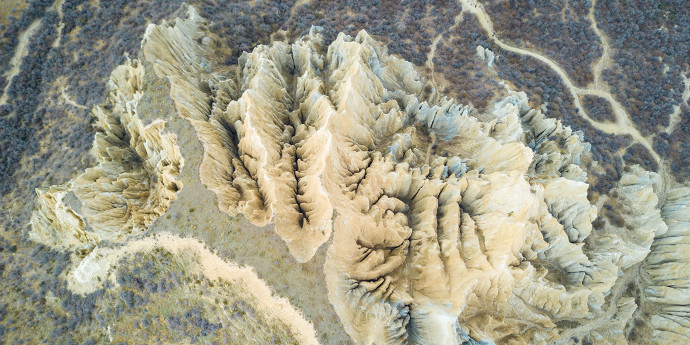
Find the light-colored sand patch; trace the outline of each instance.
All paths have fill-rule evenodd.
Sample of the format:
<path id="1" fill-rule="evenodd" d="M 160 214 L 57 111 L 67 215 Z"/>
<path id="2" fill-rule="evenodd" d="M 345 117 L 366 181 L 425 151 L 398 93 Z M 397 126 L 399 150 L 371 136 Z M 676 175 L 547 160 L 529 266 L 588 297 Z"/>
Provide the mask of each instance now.
<path id="1" fill-rule="evenodd" d="M 56 2 L 51 6 L 51 10 L 55 10 L 60 18 L 60 22 L 57 27 L 56 40 L 53 42 L 52 47 L 55 48 L 59 47 L 60 45 L 62 35 L 62 31 L 64 27 L 63 16 L 62 5 L 63 7 L 64 0 L 60 0 Z"/>

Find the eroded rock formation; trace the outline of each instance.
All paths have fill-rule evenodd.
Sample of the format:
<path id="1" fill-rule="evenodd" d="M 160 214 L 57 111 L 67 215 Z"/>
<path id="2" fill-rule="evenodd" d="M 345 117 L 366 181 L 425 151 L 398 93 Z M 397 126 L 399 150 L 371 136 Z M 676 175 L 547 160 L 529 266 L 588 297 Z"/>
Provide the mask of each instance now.
<path id="1" fill-rule="evenodd" d="M 176 178 L 184 164 L 176 143 L 175 135 L 163 132 L 164 122 L 159 119 L 145 126 L 137 114 L 137 103 L 141 95 L 143 68 L 136 59 L 116 68 L 109 81 L 110 92 L 106 103 L 93 109 L 96 132 L 92 152 L 98 164 L 65 185 L 58 185 L 38 190 L 37 208 L 31 218 L 31 239 L 58 249 L 66 249 L 77 252 L 85 253 L 94 248 L 100 241 L 123 242 L 131 235 L 144 231 L 153 220 L 165 212 L 183 185 Z"/>
<path id="2" fill-rule="evenodd" d="M 202 183 L 216 194 L 219 209 L 233 216 L 241 214 L 257 226 L 272 223 L 297 261 L 307 261 L 332 236 L 325 267 L 330 299 L 347 332 L 360 344 L 451 344 L 480 341 L 510 344 L 564 343 L 576 335 L 605 343 L 625 343 L 640 306 L 635 298 L 624 293 L 631 281 L 629 272 L 646 266 L 651 283 L 644 293 L 661 306 L 651 320 L 655 336 L 673 339 L 688 334 L 684 292 L 688 281 L 683 257 L 669 257 L 685 247 L 676 240 L 688 236 L 687 188 L 670 193 L 665 207 L 658 209 L 660 177 L 635 166 L 627 171 L 609 196 L 601 196 L 612 203 L 623 222 L 593 226 L 599 210 L 588 201 L 587 167 L 595 165 L 581 134 L 529 107 L 525 94 L 508 90 L 482 113 L 468 105 L 462 105 L 429 87 L 412 64 L 392 55 L 364 31 L 353 37 L 342 34 L 328 46 L 317 28 L 292 44 L 275 42 L 242 55 L 237 66 L 229 69 L 213 65 L 213 42 L 203 31 L 204 20 L 190 7 L 187 19 L 148 27 L 142 46 L 143 55 L 159 77 L 167 77 L 179 115 L 192 124 L 205 150 L 199 172 Z M 156 123 L 144 128 L 159 134 L 144 154 L 135 138 L 122 148 L 143 164 L 106 169 L 106 162 L 66 186 L 39 192 L 41 207 L 34 215 L 34 236 L 43 242 L 70 248 L 92 242 L 89 236 L 124 235 L 161 213 L 179 187 L 173 179 L 181 163 L 170 136 L 159 133 Z M 106 117 L 95 151 L 112 136 L 139 138 L 140 124 L 128 106 L 122 106 L 119 117 Z M 106 189 L 134 169 L 143 184 L 127 213 L 110 200 L 115 196 L 129 200 L 132 193 L 124 188 Z M 62 200 L 71 189 L 82 203 L 82 212 L 76 212 Z M 118 87 L 137 89 L 131 81 Z M 94 185 L 103 174 L 107 183 Z M 674 264 L 684 268 L 673 276 Z"/>
<path id="3" fill-rule="evenodd" d="M 649 301 L 655 304 L 651 318 L 652 336 L 670 343 L 685 342 L 690 336 L 690 321 L 688 317 L 690 313 L 690 305 L 688 301 L 690 294 L 690 278 L 687 274 L 690 270 L 690 189 L 686 187 L 677 187 L 668 192 L 666 203 L 662 210 L 662 214 L 669 228 L 664 234 L 658 234 L 652 245 L 652 251 L 642 267 L 651 281 L 650 286 L 646 287 L 644 292 Z"/>

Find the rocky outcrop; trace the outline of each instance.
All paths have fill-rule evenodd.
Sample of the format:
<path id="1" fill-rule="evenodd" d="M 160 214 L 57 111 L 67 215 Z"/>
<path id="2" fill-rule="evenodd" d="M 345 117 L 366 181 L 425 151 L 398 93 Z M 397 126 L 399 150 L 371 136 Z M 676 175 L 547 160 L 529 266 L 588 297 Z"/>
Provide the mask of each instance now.
<path id="1" fill-rule="evenodd" d="M 200 167 L 200 180 L 217 195 L 219 208 L 231 215 L 241 213 L 255 225 L 264 225 L 275 219 L 276 231 L 286 242 L 292 254 L 300 261 L 308 260 L 320 245 L 330 237 L 331 229 L 332 207 L 320 178 L 324 170 L 331 134 L 326 128 L 330 114 L 319 110 L 326 106 L 328 98 L 322 94 L 323 84 L 316 75 L 323 67 L 323 61 L 310 60 L 320 43 L 305 40 L 290 46 L 282 44 L 272 48 L 257 48 L 256 53 L 243 56 L 235 78 L 229 78 L 206 72 L 195 58 L 205 48 L 196 42 L 188 23 L 198 23 L 202 20 L 192 10 L 190 20 L 171 26 L 151 26 L 147 32 L 143 48 L 146 58 L 154 63 L 154 67 L 159 76 L 167 76 L 171 82 L 171 96 L 175 101 L 181 115 L 193 124 L 204 147 L 204 157 Z M 305 56 L 299 65 L 293 65 L 293 54 Z M 180 50 L 169 49 L 166 42 L 173 42 Z"/>
<path id="2" fill-rule="evenodd" d="M 690 323 L 688 317 L 690 313 L 690 305 L 687 300 L 690 295 L 690 253 L 689 248 L 690 240 L 690 187 L 680 186 L 669 191 L 666 197 L 667 199 L 661 213 L 669 229 L 665 232 L 657 235 L 652 245 L 652 250 L 643 267 L 652 283 L 644 291 L 645 297 L 654 304 L 653 313 L 651 317 L 652 337 L 663 343 L 679 343 L 686 342 L 690 337 Z"/>
<path id="3" fill-rule="evenodd" d="M 648 252 L 652 236 L 665 230 L 657 212 L 649 173 L 639 172 L 624 178 L 618 192 L 623 200 L 644 203 L 644 213 L 633 207 L 623 210 L 647 225 L 639 230 L 602 229 L 593 235 L 597 209 L 587 200 L 587 174 L 582 161 L 589 159 L 589 145 L 576 133 L 528 106 L 525 94 L 510 92 L 483 114 L 436 93 L 424 92 L 424 83 L 411 64 L 391 55 L 364 31 L 355 37 L 341 35 L 327 47 L 317 29 L 290 45 L 277 42 L 242 55 L 235 71 L 226 76 L 214 71 L 203 56 L 209 49 L 200 30 L 192 29 L 204 21 L 192 11 L 188 20 L 149 28 L 143 49 L 159 75 L 171 79 L 173 97 L 183 118 L 190 119 L 206 149 L 199 173 L 204 184 L 216 193 L 220 209 L 232 215 L 240 213 L 258 226 L 272 222 L 298 261 L 308 260 L 334 231 L 326 265 L 330 297 L 349 334 L 360 343 L 453 343 L 464 337 L 498 341 L 510 339 L 524 343 L 544 343 L 559 336 L 558 319 L 584 320 L 603 315 L 608 293 L 617 282 L 620 271 L 640 262 Z"/>
<path id="4" fill-rule="evenodd" d="M 100 241 L 123 242 L 131 235 L 142 232 L 159 216 L 165 212 L 183 185 L 176 180 L 183 163 L 174 135 L 162 132 L 165 122 L 158 120 L 145 126 L 137 114 L 137 103 L 141 95 L 143 68 L 137 60 L 132 60 L 114 70 L 109 81 L 110 93 L 105 104 L 93 109 L 96 132 L 92 152 L 98 164 L 66 184 L 37 189 L 37 209 L 32 213 L 30 235 L 33 240 L 58 249 L 82 253 L 90 252 Z"/>
<path id="5" fill-rule="evenodd" d="M 330 300 L 347 331 L 358 344 L 453 344 L 467 342 L 526 344 L 563 343 L 576 336 L 614 343 L 626 343 L 630 321 L 637 317 L 638 300 L 625 292 L 634 270 L 645 266 L 652 283 L 644 293 L 662 308 L 651 318 L 655 336 L 678 340 L 687 328 L 683 292 L 685 272 L 682 238 L 688 234 L 687 189 L 670 192 L 664 207 L 659 211 L 660 177 L 635 166 L 629 168 L 609 195 L 600 197 L 622 221 L 597 220 L 598 208 L 588 200 L 588 167 L 595 166 L 582 135 L 530 107 L 525 94 L 509 90 L 483 112 L 445 97 L 428 86 L 412 64 L 387 53 L 386 49 L 363 30 L 355 37 L 341 34 L 327 46 L 318 28 L 291 44 L 276 42 L 241 55 L 237 66 L 221 68 L 213 64 L 213 43 L 203 32 L 204 21 L 190 6 L 187 19 L 148 27 L 142 46 L 143 55 L 159 76 L 169 79 L 178 114 L 192 124 L 205 150 L 198 174 L 204 185 L 215 193 L 219 209 L 232 216 L 242 215 L 255 225 L 272 224 L 297 261 L 308 261 L 333 234 L 325 265 Z M 33 218 L 35 239 L 68 247 L 102 238 L 119 238 L 141 227 L 161 213 L 180 185 L 173 181 L 181 163 L 170 136 L 160 133 L 159 121 L 142 129 L 130 107 L 123 107 L 118 116 L 101 119 L 103 132 L 96 141 L 96 151 L 121 165 L 101 163 L 70 184 L 39 191 L 41 206 Z M 82 203 L 81 212 L 64 201 L 71 190 Z M 136 91 L 130 98 L 113 96 L 113 105 L 135 103 Z M 117 198 L 130 201 L 124 209 L 113 202 Z M 130 176 L 141 183 L 116 183 Z M 124 161 L 109 158 L 121 151 L 116 157 L 140 157 Z M 119 185 L 140 185 L 135 193 Z M 114 83 L 117 87 L 137 89 L 130 84 Z"/>

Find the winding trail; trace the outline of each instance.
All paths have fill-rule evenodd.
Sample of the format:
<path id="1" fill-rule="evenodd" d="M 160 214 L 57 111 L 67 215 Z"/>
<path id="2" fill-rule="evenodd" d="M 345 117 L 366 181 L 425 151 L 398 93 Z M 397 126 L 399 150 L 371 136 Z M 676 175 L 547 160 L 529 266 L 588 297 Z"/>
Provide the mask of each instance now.
<path id="1" fill-rule="evenodd" d="M 41 18 L 34 20 L 26 30 L 20 34 L 18 41 L 19 41 L 15 49 L 13 56 L 10 61 L 11 69 L 6 74 L 7 83 L 0 97 L 0 105 L 5 104 L 7 100 L 7 91 L 12 83 L 12 79 L 19 73 L 22 60 L 28 53 L 27 46 L 28 46 L 29 38 L 33 36 L 40 25 Z"/>
<path id="2" fill-rule="evenodd" d="M 610 48 L 604 34 L 598 28 L 592 12 L 597 2 L 592 0 L 592 6 L 589 14 L 594 32 L 600 37 L 604 51 L 601 58 L 594 67 L 594 83 L 585 88 L 578 87 L 571 80 L 562 67 L 552 60 L 534 51 L 513 46 L 501 41 L 497 36 L 492 22 L 483 5 L 475 0 L 459 0 L 462 5 L 463 11 L 474 14 L 482 27 L 487 32 L 489 36 L 500 48 L 517 54 L 529 56 L 544 63 L 556 72 L 572 96 L 574 105 L 579 115 L 590 123 L 593 127 L 606 133 L 618 135 L 629 135 L 635 140 L 647 148 L 657 163 L 661 164 L 661 158 L 654 150 L 651 142 L 651 138 L 645 137 L 636 129 L 629 115 L 624 108 L 610 93 L 610 87 L 601 80 L 601 72 L 610 62 L 609 52 Z M 616 118 L 616 122 L 604 122 L 596 121 L 589 117 L 580 100 L 580 95 L 594 95 L 606 99 L 611 105 Z"/>
<path id="3" fill-rule="evenodd" d="M 29 27 L 20 34 L 18 38 L 18 43 L 10 60 L 11 69 L 5 73 L 7 83 L 0 96 L 0 105 L 6 104 L 8 98 L 7 93 L 9 87 L 12 83 L 12 80 L 20 71 L 22 60 L 28 53 L 28 46 L 29 40 L 36 32 L 43 18 L 37 18 L 31 23 Z M 51 47 L 55 48 L 59 45 L 62 29 L 65 25 L 62 21 L 63 16 L 62 9 L 63 0 L 59 0 L 50 7 L 49 10 L 56 10 L 60 18 L 60 23 L 58 26 L 57 38 Z"/>
<path id="4" fill-rule="evenodd" d="M 442 32 L 437 35 L 432 42 L 431 46 L 426 58 L 427 58 L 425 65 L 430 71 L 432 83 L 436 88 L 438 84 L 436 83 L 435 76 L 434 62 L 433 62 L 438 44 L 445 40 L 444 35 L 447 33 L 452 31 L 462 20 L 463 13 L 462 10 L 459 14 L 454 17 L 454 21 L 452 25 Z"/>
<path id="5" fill-rule="evenodd" d="M 56 11 L 60 19 L 60 22 L 57 27 L 57 35 L 56 33 L 57 38 L 56 39 L 53 43 L 52 47 L 55 48 L 59 47 L 61 40 L 62 35 L 62 31 L 65 25 L 63 19 L 64 17 L 62 9 L 64 2 L 64 0 L 60 0 L 56 2 L 51 6 L 51 9 Z"/>
<path id="6" fill-rule="evenodd" d="M 588 85 L 588 89 L 596 89 L 610 94 L 610 86 L 601 81 L 602 72 L 613 64 L 610 55 L 610 48 L 607 37 L 602 33 L 598 27 L 594 13 L 594 11 L 596 4 L 596 0 L 593 0 L 589 11 L 587 17 L 592 23 L 591 28 L 600 39 L 602 47 L 602 55 L 600 58 L 592 68 L 593 72 L 594 80 L 593 84 Z"/>
<path id="7" fill-rule="evenodd" d="M 425 64 L 425 65 L 430 71 L 432 82 L 435 85 L 437 85 L 435 79 L 435 72 L 433 59 L 434 59 L 437 47 L 437 46 L 443 39 L 443 35 L 445 32 L 438 34 L 434 39 L 431 46 L 429 53 L 427 55 L 427 60 Z"/>

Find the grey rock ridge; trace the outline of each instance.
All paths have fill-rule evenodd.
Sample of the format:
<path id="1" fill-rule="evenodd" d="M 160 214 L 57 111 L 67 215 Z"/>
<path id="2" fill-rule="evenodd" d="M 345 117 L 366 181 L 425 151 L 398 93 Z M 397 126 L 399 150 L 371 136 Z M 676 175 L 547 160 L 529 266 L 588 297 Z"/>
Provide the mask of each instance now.
<path id="1" fill-rule="evenodd" d="M 342 33 L 328 45 L 318 26 L 292 43 L 276 41 L 243 54 L 233 67 L 217 64 L 219 52 L 205 28 L 209 23 L 189 5 L 186 18 L 147 26 L 138 59 L 129 60 L 111 73 L 108 102 L 94 109 L 97 130 L 93 150 L 98 164 L 68 183 L 37 190 L 37 205 L 32 215 L 30 239 L 72 254 L 71 288 L 83 293 L 100 288 L 116 264 L 108 255 L 152 240 L 142 240 L 149 226 L 166 212 L 183 186 L 177 178 L 189 157 L 183 157 L 174 134 L 166 132 L 162 118 L 145 125 L 137 113 L 145 64 L 150 64 L 157 77 L 167 79 L 177 116 L 191 124 L 203 148 L 198 175 L 202 184 L 216 195 L 217 208 L 229 217 L 243 217 L 254 226 L 272 226 L 297 262 L 308 262 L 326 246 L 324 269 L 329 301 L 348 335 L 358 344 L 567 344 L 585 339 L 591 344 L 635 344 L 630 335 L 640 322 L 639 333 L 659 344 L 684 343 L 690 336 L 690 187 L 670 184 L 658 174 L 633 164 L 610 191 L 591 201 L 588 197 L 588 175 L 598 166 L 581 134 L 530 105 L 526 95 L 504 83 L 483 112 L 445 96 L 419 73 L 417 66 L 394 55 L 364 30 L 354 37 Z M 271 305 L 282 307 L 279 319 L 289 325 L 300 342 L 317 342 L 310 322 L 292 305 L 276 297 L 261 308 L 269 315 Z M 496 56 L 490 50 L 477 47 L 491 71 Z M 597 219 L 605 203 L 616 218 Z M 244 272 L 247 287 L 261 279 Z M 164 236 L 166 246 L 179 239 Z M 262 284 L 261 296 L 270 295 Z"/>

